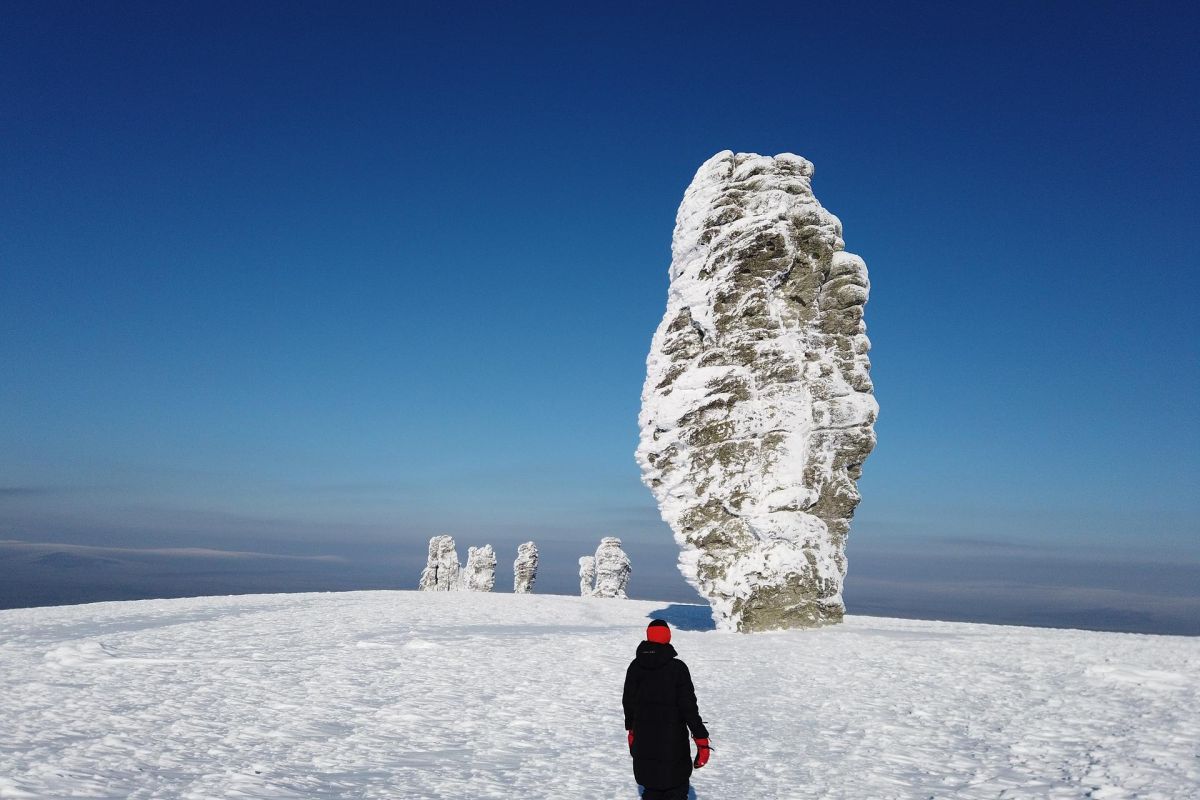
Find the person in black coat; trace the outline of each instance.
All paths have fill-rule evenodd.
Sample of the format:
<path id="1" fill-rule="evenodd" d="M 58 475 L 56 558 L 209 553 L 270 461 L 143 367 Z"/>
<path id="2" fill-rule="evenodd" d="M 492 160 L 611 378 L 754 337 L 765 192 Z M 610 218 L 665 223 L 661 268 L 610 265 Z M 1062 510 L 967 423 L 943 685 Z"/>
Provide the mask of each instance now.
<path id="1" fill-rule="evenodd" d="M 689 670 L 670 643 L 671 633 L 666 621 L 655 619 L 647 628 L 646 640 L 638 646 L 635 658 L 627 669 L 622 698 L 625 721 L 636 781 L 644 788 L 643 800 L 682 800 L 687 799 L 691 772 L 707 763 L 710 750 L 707 730 L 699 714 L 695 692 Z M 688 741 L 689 730 L 699 750 L 693 762 Z"/>

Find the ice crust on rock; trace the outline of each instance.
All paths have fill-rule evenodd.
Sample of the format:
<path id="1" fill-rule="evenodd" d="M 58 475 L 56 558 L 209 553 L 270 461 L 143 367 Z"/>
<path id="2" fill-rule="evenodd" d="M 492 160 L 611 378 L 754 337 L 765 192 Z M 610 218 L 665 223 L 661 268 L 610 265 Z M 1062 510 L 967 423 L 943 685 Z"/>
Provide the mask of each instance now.
<path id="1" fill-rule="evenodd" d="M 614 537 L 603 537 L 594 557 L 595 571 L 595 586 L 593 594 L 598 597 L 625 599 L 631 571 L 630 559 L 623 549 L 621 539 Z"/>
<path id="2" fill-rule="evenodd" d="M 596 567 L 596 561 L 594 556 L 583 556 L 579 560 L 580 595 L 584 597 L 589 597 L 594 595 L 595 591 Z"/>
<path id="3" fill-rule="evenodd" d="M 489 544 L 481 547 L 469 547 L 467 562 L 462 574 L 463 588 L 469 591 L 484 592 L 491 592 L 495 582 L 495 572 L 497 560 L 493 547 Z"/>
<path id="4" fill-rule="evenodd" d="M 422 591 L 453 591 L 460 588 L 460 568 L 454 538 L 448 535 L 439 535 L 431 538 L 429 542 L 427 564 L 420 577 L 418 589 Z"/>
<path id="5" fill-rule="evenodd" d="M 539 557 L 536 545 L 532 540 L 519 545 L 516 559 L 514 563 L 514 593 L 532 593 L 536 577 Z"/>
<path id="6" fill-rule="evenodd" d="M 874 424 L 879 409 L 872 393 L 863 311 L 870 290 L 864 261 L 844 250 L 841 222 L 819 204 L 811 189 L 812 163 L 791 153 L 769 157 L 723 151 L 703 164 L 685 193 L 674 228 L 667 309 L 652 341 L 642 399 L 637 463 L 682 551 L 678 564 L 685 578 L 710 602 L 719 628 L 748 631 L 818 625 L 840 621 L 845 610 L 840 591 L 846 572 L 845 543 L 859 495 L 856 482 L 875 443 Z"/>

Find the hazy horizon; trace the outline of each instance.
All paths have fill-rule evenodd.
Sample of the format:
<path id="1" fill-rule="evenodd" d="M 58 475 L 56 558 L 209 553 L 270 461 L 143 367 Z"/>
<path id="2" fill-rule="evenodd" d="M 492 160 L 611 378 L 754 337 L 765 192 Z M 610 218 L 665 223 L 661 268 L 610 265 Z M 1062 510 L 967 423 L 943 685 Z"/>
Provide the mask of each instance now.
<path id="1" fill-rule="evenodd" d="M 1035 548 L 1020 549 L 998 542 L 947 540 L 941 557 L 891 551 L 850 551 L 850 571 L 844 591 L 848 614 L 1162 634 L 1200 635 L 1200 600 L 1193 591 L 1200 582 L 1200 564 L 1134 561 L 1096 556 L 1086 559 Z M 67 543 L 0 540 L 0 570 L 7 578 L 0 586 L 0 609 L 125 600 L 231 594 L 382 589 L 415 590 L 425 557 L 424 549 L 379 544 L 350 546 L 328 542 L 311 542 L 311 552 L 286 554 L 203 547 L 102 547 Z M 674 543 L 627 544 L 634 566 L 629 592 L 630 598 L 683 603 L 704 603 L 674 569 L 662 569 L 678 553 Z M 541 559 L 536 593 L 578 595 L 576 559 L 585 554 L 574 540 L 539 540 Z M 494 544 L 498 558 L 496 592 L 512 591 L 513 540 L 457 539 L 461 558 L 469 545 Z"/>

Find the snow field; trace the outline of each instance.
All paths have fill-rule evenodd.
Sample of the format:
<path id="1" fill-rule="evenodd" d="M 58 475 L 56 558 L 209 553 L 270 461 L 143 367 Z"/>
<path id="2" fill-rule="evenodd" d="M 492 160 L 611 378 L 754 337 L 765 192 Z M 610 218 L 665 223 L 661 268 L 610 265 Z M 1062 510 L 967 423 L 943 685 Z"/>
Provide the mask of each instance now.
<path id="1" fill-rule="evenodd" d="M 209 798 L 636 798 L 622 724 L 620 693 L 624 671 L 651 615 L 699 625 L 705 609 L 659 603 L 556 596 L 470 593 L 356 592 L 159 600 L 0 611 L 0 797 Z M 748 635 L 676 628 L 673 641 L 692 672 L 715 749 L 712 762 L 693 776 L 697 799 L 768 798 L 1192 798 L 1200 796 L 1200 639 L 851 617 L 844 625 L 820 630 Z"/>

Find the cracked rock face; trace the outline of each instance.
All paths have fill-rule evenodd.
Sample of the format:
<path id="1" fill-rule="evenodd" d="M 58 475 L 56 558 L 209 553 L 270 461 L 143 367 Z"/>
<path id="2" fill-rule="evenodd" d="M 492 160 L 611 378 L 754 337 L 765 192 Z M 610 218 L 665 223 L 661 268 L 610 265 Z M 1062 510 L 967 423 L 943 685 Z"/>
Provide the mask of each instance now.
<path id="1" fill-rule="evenodd" d="M 448 535 L 440 535 L 430 538 L 428 551 L 427 564 L 420 577 L 418 589 L 422 591 L 453 591 L 460 588 L 460 568 L 454 539 Z"/>
<path id="2" fill-rule="evenodd" d="M 519 545 L 516 559 L 514 563 L 514 593 L 532 593 L 536 578 L 539 556 L 535 542 L 530 541 Z"/>
<path id="3" fill-rule="evenodd" d="M 683 197 L 674 231 L 667 310 L 653 338 L 642 399 L 637 457 L 644 478 L 682 550 L 679 565 L 684 576 L 711 604 L 718 627 L 746 631 L 813 626 L 841 621 L 844 610 L 840 589 L 846 572 L 845 545 L 851 518 L 860 498 L 856 482 L 875 441 L 873 426 L 879 409 L 872 394 L 863 311 L 869 288 L 865 263 L 845 250 L 840 221 L 820 205 L 811 190 L 812 163 L 791 153 L 770 157 L 724 151 L 703 164 Z"/>

